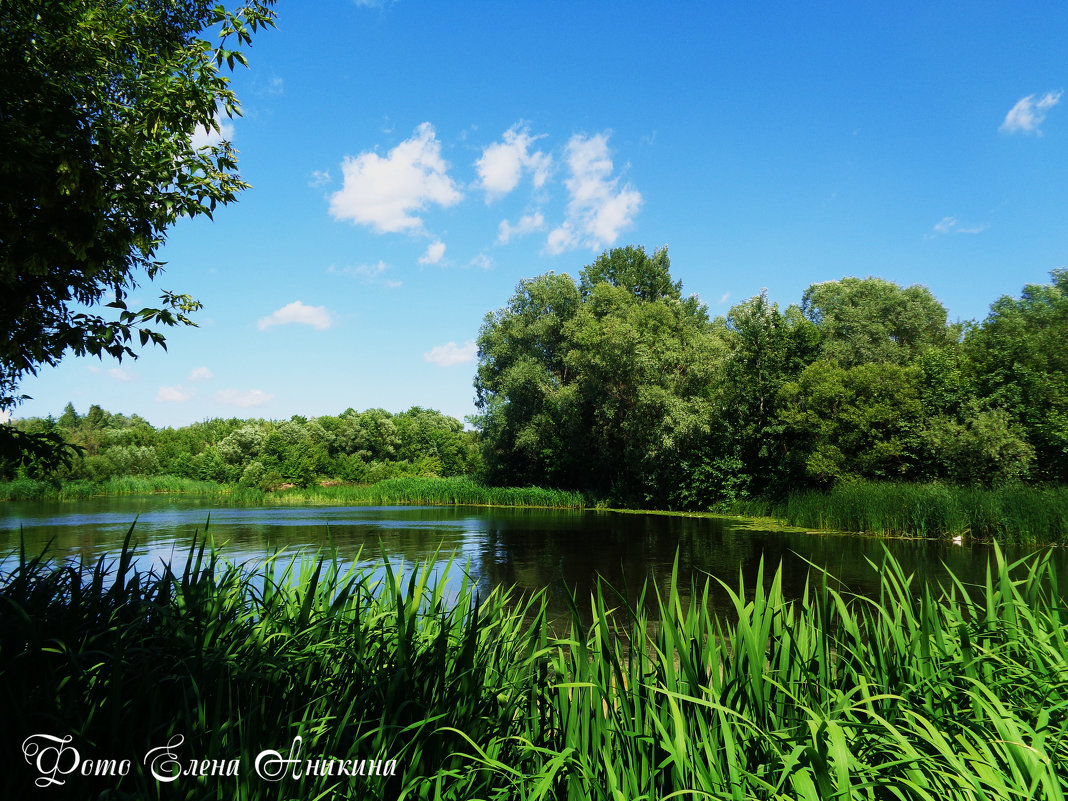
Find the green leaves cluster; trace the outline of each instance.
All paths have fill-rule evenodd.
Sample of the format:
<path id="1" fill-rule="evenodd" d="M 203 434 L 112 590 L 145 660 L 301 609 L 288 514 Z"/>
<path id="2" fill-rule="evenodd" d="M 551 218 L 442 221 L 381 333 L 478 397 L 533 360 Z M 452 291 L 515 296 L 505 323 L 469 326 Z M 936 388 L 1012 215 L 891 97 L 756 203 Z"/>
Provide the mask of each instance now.
<path id="1" fill-rule="evenodd" d="M 119 476 L 175 476 L 270 490 L 285 484 L 307 487 L 323 479 L 369 483 L 396 476 L 459 476 L 477 472 L 480 462 L 473 432 L 465 432 L 459 420 L 418 406 L 397 415 L 378 409 L 307 418 L 297 416 L 285 421 L 214 419 L 184 427 L 156 429 L 141 417 L 111 414 L 94 405 L 81 417 L 69 403 L 59 420 L 26 419 L 13 428 L 20 436 L 49 435 L 76 446 L 81 453 L 64 466 L 33 459 L 27 464 L 0 461 L 0 476 L 102 481 Z"/>
<path id="2" fill-rule="evenodd" d="M 694 298 L 681 298 L 681 284 L 671 283 L 666 250 L 650 255 L 638 247 L 608 252 L 583 272 L 577 285 L 569 275 L 550 274 L 521 283 L 508 306 L 486 317 L 479 338 L 479 361 L 476 389 L 486 447 L 484 454 L 490 478 L 501 481 L 585 488 L 606 495 L 651 499 L 659 492 L 658 485 L 676 471 L 675 454 L 705 432 L 711 367 L 723 345 L 709 335 L 706 309 Z"/>
<path id="3" fill-rule="evenodd" d="M 1001 298 L 981 325 L 949 323 L 945 308 L 922 286 L 901 287 L 879 278 L 845 278 L 808 287 L 800 303 L 781 310 L 764 292 L 735 306 L 725 317 L 713 319 L 695 297 L 683 298 L 681 283 L 672 281 L 667 253 L 630 247 L 609 251 L 581 272 L 578 284 L 569 275 L 552 273 L 522 282 L 507 306 L 486 316 L 480 335 L 476 389 L 489 479 L 502 483 L 530 483 L 578 489 L 619 503 L 702 509 L 722 502 L 856 480 L 944 481 L 968 485 L 999 486 L 1029 479 L 1068 482 L 1068 273 L 1055 271 L 1052 286 L 1027 286 L 1021 299 Z"/>
<path id="4" fill-rule="evenodd" d="M 164 265 L 154 257 L 170 226 L 182 217 L 211 216 L 218 205 L 232 202 L 246 185 L 237 172 L 236 154 L 229 142 L 194 149 L 194 134 L 202 129 L 220 132 L 218 116 L 241 113 L 224 69 L 246 61 L 237 47 L 250 45 L 254 32 L 274 24 L 273 0 L 251 0 L 235 10 L 201 0 L 177 2 L 121 0 L 58 0 L 44 4 L 5 1 L 0 4 L 0 156 L 0 331 L 0 410 L 17 404 L 20 379 L 46 365 L 55 365 L 64 354 L 134 357 L 133 345 L 166 344 L 158 326 L 193 325 L 189 315 L 201 305 L 187 295 L 164 290 L 158 308 L 128 309 L 125 300 L 142 278 L 155 279 Z M 4 426 L 0 432 L 5 442 L 15 436 Z"/>

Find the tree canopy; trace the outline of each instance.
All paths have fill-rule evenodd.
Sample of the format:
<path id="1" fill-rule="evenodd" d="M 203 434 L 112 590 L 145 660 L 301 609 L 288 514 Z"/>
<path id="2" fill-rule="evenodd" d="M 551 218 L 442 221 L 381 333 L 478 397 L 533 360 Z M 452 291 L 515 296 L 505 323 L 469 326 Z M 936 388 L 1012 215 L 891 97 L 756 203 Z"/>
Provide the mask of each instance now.
<path id="1" fill-rule="evenodd" d="M 946 310 L 925 286 L 904 287 L 878 278 L 845 278 L 808 287 L 800 303 L 782 309 L 763 292 L 734 306 L 725 317 L 710 320 L 704 306 L 671 278 L 667 252 L 628 247 L 607 251 L 580 272 L 579 281 L 557 272 L 522 281 L 507 306 L 486 316 L 480 334 L 476 387 L 486 467 L 492 482 L 577 488 L 618 503 L 702 509 L 724 501 L 860 479 L 951 482 L 991 486 L 1033 479 L 1068 480 L 1067 394 L 1068 277 L 1058 270 L 1051 286 L 1028 286 L 1020 299 L 1001 298 L 982 325 L 968 327 L 948 322 Z"/>
<path id="2" fill-rule="evenodd" d="M 237 47 L 250 45 L 254 32 L 274 23 L 273 0 L 253 0 L 234 10 L 202 0 L 58 0 L 47 3 L 0 2 L 0 142 L 0 323 L 0 410 L 17 405 L 20 380 L 72 352 L 79 355 L 135 356 L 134 345 L 166 344 L 158 327 L 193 323 L 188 315 L 200 305 L 187 295 L 164 289 L 157 307 L 129 309 L 125 300 L 140 280 L 157 278 L 163 266 L 155 257 L 169 227 L 180 218 L 211 214 L 219 204 L 230 203 L 246 185 L 238 175 L 235 151 L 227 140 L 198 147 L 194 135 L 199 131 L 220 132 L 219 115 L 234 116 L 240 109 L 225 72 L 246 61 Z M 0 428 L 0 444 L 9 456 L 32 444 L 7 425 Z"/>

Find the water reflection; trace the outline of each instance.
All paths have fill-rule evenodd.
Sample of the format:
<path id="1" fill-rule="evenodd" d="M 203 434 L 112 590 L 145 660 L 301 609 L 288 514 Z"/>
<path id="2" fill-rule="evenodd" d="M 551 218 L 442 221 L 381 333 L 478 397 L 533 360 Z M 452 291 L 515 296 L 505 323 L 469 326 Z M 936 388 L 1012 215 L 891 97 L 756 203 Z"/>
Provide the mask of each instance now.
<path id="1" fill-rule="evenodd" d="M 825 568 L 849 590 L 867 595 L 877 591 L 878 575 L 869 562 L 878 565 L 888 548 L 920 582 L 946 582 L 946 565 L 967 583 L 982 583 L 989 549 L 924 541 L 884 540 L 857 536 L 751 531 L 723 519 L 589 512 L 448 507 L 222 507 L 199 498 L 158 496 L 47 503 L 9 503 L 0 505 L 0 552 L 11 554 L 23 538 L 28 552 L 37 553 L 50 541 L 54 553 L 94 560 L 116 552 L 134 519 L 142 568 L 166 561 L 181 565 L 193 536 L 207 530 L 227 558 L 256 565 L 277 549 L 298 553 L 334 548 L 341 559 L 380 569 L 385 558 L 393 565 L 431 560 L 440 571 L 450 556 L 468 571 L 484 593 L 497 586 L 514 586 L 521 592 L 546 591 L 554 619 L 567 617 L 569 591 L 585 606 L 599 575 L 635 602 L 647 581 L 646 606 L 652 614 L 656 590 L 667 592 L 677 554 L 680 591 L 686 597 L 692 580 L 700 588 L 708 577 L 718 578 L 736 590 L 740 579 L 748 591 L 753 588 L 762 558 L 767 576 L 782 562 L 784 590 L 792 598 L 802 595 L 811 563 Z M 711 597 L 718 610 L 729 610 L 728 593 L 713 579 Z M 458 586 L 461 571 L 453 570 L 449 584 Z M 1053 557 L 1065 568 L 1065 553 L 1058 550 Z M 1025 553 L 1009 550 L 1012 558 Z"/>

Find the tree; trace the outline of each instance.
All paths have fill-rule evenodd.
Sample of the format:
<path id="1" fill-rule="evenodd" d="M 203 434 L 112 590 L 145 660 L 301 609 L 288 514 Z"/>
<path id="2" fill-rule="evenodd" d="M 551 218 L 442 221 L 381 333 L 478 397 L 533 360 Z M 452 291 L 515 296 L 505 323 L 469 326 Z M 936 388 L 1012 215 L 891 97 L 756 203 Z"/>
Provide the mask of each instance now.
<path id="1" fill-rule="evenodd" d="M 989 405 L 1006 410 L 1022 427 L 1035 452 L 1034 473 L 1037 478 L 1062 482 L 1068 481 L 1068 346 L 1068 270 L 1058 269 L 1051 272 L 1052 284 L 1025 286 L 1019 299 L 1004 296 L 993 303 L 989 315 L 980 326 L 971 330 L 965 341 L 965 350 L 973 365 L 980 394 Z"/>
<path id="2" fill-rule="evenodd" d="M 915 285 L 905 288 L 879 278 L 846 277 L 840 280 L 814 284 L 805 291 L 802 300 L 802 312 L 821 329 L 822 357 L 848 367 L 871 362 L 909 363 L 928 347 L 945 345 L 959 340 L 960 326 L 947 324 L 947 311 L 926 287 Z"/>
<path id="3" fill-rule="evenodd" d="M 643 249 L 630 247 L 608 251 L 582 271 L 578 286 L 569 276 L 552 273 L 521 282 L 507 306 L 487 316 L 479 335 L 479 362 L 476 387 L 486 466 L 491 480 L 509 483 L 529 483 L 584 489 L 619 500 L 642 503 L 671 503 L 697 497 L 688 490 L 676 497 L 680 466 L 708 435 L 710 385 L 722 357 L 722 345 L 712 334 L 705 308 L 694 298 L 681 299 L 681 284 L 671 281 L 666 251 L 658 251 L 650 258 Z"/>
<path id="4" fill-rule="evenodd" d="M 820 344 L 820 330 L 794 304 L 782 312 L 776 303 L 769 302 L 766 291 L 733 307 L 718 330 L 728 348 L 724 376 L 717 389 L 716 402 L 720 418 L 721 441 L 716 459 L 722 464 L 733 464 L 735 493 L 781 490 L 791 481 L 794 466 L 788 457 L 791 437 L 779 418 L 780 390 L 786 382 L 794 380 L 816 357 Z"/>
<path id="5" fill-rule="evenodd" d="M 0 176 L 0 371 L 0 410 L 17 405 L 19 380 L 46 365 L 56 365 L 65 353 L 135 357 L 134 342 L 166 345 L 158 326 L 192 325 L 188 315 L 200 305 L 187 295 L 164 290 L 158 308 L 128 309 L 125 299 L 142 278 L 156 279 L 164 265 L 154 258 L 169 228 L 180 218 L 208 215 L 247 186 L 238 175 L 235 152 L 228 142 L 196 147 L 193 134 L 202 129 L 220 133 L 218 114 L 238 115 L 238 104 L 224 71 L 246 61 L 230 44 L 249 45 L 254 32 L 274 21 L 273 0 L 251 0 L 234 12 L 202 0 L 58 0 L 46 3 L 0 1 Z M 0 455 L 14 457 L 29 444 L 9 426 L 0 426 Z"/>

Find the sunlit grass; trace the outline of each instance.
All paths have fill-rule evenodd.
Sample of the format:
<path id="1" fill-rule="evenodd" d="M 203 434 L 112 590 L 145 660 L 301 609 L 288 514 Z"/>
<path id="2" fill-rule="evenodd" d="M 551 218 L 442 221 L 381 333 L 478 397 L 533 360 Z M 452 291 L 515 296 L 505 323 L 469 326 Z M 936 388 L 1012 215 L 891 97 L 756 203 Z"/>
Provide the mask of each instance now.
<path id="1" fill-rule="evenodd" d="M 270 492 L 259 489 L 170 476 L 124 476 L 97 482 L 77 480 L 57 484 L 29 479 L 0 482 L 0 500 L 75 500 L 98 496 L 144 495 L 161 493 L 192 494 L 211 497 L 224 504 L 245 505 L 347 504 L 358 505 L 392 505 L 399 504 L 505 506 L 580 509 L 588 506 L 585 497 L 579 492 L 542 488 L 490 487 L 468 478 L 406 477 L 386 479 L 371 485 L 336 485 L 288 488 Z"/>
<path id="2" fill-rule="evenodd" d="M 96 753 L 135 754 L 180 732 L 188 739 L 184 755 L 243 759 L 240 777 L 196 779 L 163 787 L 136 770 L 120 783 L 72 776 L 66 797 L 89 798 L 110 788 L 141 798 L 721 799 L 1063 799 L 1068 782 L 1068 614 L 1048 555 L 1009 565 L 997 550 L 981 587 L 953 581 L 940 592 L 918 587 L 889 555 L 879 566 L 880 595 L 869 599 L 851 597 L 816 570 L 802 599 L 784 597 L 781 568 L 731 590 L 734 610 L 726 619 L 713 613 L 708 583 L 680 593 L 676 572 L 653 620 L 606 587 L 575 603 L 569 634 L 550 634 L 543 595 L 523 602 L 498 589 L 481 596 L 475 583 L 462 579 L 452 595 L 425 564 L 399 572 L 349 569 L 330 558 L 274 558 L 262 565 L 241 569 L 200 545 L 181 568 L 136 573 L 127 547 L 113 565 L 59 566 L 28 558 L 0 583 L 0 692 L 5 713 L 0 749 L 15 754 L 27 732 L 70 733 Z M 262 748 L 285 748 L 299 734 L 307 754 L 399 759 L 396 778 L 311 777 L 271 785 L 253 774 L 250 760 Z M 0 777 L 9 797 L 23 796 L 31 778 L 21 763 Z"/>
<path id="3" fill-rule="evenodd" d="M 735 514 L 774 517 L 791 525 L 821 529 L 864 532 L 881 535 L 942 538 L 961 537 L 1015 544 L 1022 543 L 1068 543 L 1068 487 L 1046 487 L 1014 486 L 990 489 L 936 484 L 917 484 L 886 482 L 850 482 L 837 485 L 828 492 L 810 491 L 791 494 L 785 502 L 773 503 L 758 501 L 737 502 L 722 510 Z"/>

